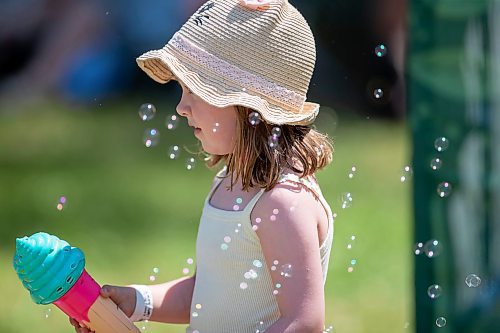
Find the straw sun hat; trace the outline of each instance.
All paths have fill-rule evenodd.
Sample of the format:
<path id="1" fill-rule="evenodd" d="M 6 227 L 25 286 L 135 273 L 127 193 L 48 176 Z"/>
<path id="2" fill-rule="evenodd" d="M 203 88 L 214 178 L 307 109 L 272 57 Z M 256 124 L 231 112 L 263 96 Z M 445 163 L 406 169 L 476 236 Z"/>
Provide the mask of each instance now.
<path id="1" fill-rule="evenodd" d="M 310 28 L 303 16 L 286 0 L 210 0 L 200 7 L 162 49 L 150 51 L 137 58 L 137 63 L 151 78 L 160 83 L 166 83 L 173 79 L 177 79 L 187 86 L 192 92 L 211 105 L 218 107 L 241 105 L 258 111 L 264 120 L 271 124 L 309 125 L 313 122 L 319 111 L 319 104 L 306 102 L 306 96 L 315 65 L 316 53 L 314 38 Z"/>

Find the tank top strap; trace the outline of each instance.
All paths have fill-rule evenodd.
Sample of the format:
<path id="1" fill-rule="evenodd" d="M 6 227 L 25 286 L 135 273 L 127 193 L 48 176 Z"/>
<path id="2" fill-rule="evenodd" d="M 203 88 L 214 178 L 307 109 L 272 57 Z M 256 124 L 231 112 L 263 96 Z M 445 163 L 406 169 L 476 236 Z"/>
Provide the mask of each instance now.
<path id="1" fill-rule="evenodd" d="M 297 175 L 292 173 L 283 173 L 278 180 L 278 183 L 282 183 L 288 181 L 299 183 L 303 185 L 312 191 L 315 195 L 317 197 L 320 199 L 323 197 L 320 187 L 318 186 L 316 182 L 312 182 L 309 177 L 305 178 L 301 178 Z"/>
<path id="2" fill-rule="evenodd" d="M 243 210 L 245 212 L 249 214 L 253 209 L 257 202 L 264 193 L 265 192 L 265 188 L 263 188 L 258 192 L 256 193 L 245 207 Z"/>
<path id="3" fill-rule="evenodd" d="M 214 180 L 211 186 L 211 188 L 205 200 L 205 204 L 207 204 L 212 196 L 214 191 L 218 188 L 219 184 L 221 183 L 225 176 L 227 171 L 227 166 L 224 166 L 216 175 L 214 178 Z"/>

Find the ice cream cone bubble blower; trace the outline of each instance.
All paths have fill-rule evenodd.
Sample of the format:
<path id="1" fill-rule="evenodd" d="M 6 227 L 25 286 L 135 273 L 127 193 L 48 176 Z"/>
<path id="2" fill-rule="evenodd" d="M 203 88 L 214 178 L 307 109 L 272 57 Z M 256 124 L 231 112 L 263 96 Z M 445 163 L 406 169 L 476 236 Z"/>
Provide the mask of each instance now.
<path id="1" fill-rule="evenodd" d="M 16 251 L 13 261 L 14 268 L 25 288 L 30 292 L 32 300 L 38 304 L 54 304 L 65 313 L 97 333 L 119 333 L 140 332 L 138 329 L 113 301 L 100 296 L 100 287 L 86 271 L 84 253 L 79 249 L 71 246 L 65 241 L 43 232 L 39 232 L 29 237 L 20 238 L 16 239 Z"/>

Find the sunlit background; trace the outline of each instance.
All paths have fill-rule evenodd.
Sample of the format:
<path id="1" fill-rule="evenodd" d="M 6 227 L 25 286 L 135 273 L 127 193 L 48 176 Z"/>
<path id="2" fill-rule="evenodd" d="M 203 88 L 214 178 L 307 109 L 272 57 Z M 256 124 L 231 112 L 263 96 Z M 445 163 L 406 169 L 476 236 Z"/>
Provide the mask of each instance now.
<path id="1" fill-rule="evenodd" d="M 354 333 L 428 332 L 499 332 L 500 214 L 500 5 L 498 1 L 405 0 L 289 0 L 305 15 L 316 37 L 318 59 L 308 98 L 323 105 L 315 127 L 331 136 L 335 143 L 334 163 L 317 175 L 324 195 L 336 215 L 334 242 L 326 287 L 326 331 Z M 157 283 L 192 274 L 196 268 L 195 240 L 203 203 L 217 169 L 209 170 L 196 154 L 197 142 L 184 119 L 172 117 L 181 91 L 175 84 L 159 85 L 147 77 L 135 64 L 135 57 L 151 49 L 160 48 L 204 1 L 192 0 L 84 0 L 1 0 L 0 5 L 0 235 L 0 332 L 70 332 L 74 330 L 57 307 L 35 305 L 15 274 L 12 264 L 16 238 L 42 231 L 53 234 L 84 250 L 87 270 L 99 283 L 120 285 Z M 145 332 L 184 332 L 185 325 L 142 323 L 137 326 Z"/>

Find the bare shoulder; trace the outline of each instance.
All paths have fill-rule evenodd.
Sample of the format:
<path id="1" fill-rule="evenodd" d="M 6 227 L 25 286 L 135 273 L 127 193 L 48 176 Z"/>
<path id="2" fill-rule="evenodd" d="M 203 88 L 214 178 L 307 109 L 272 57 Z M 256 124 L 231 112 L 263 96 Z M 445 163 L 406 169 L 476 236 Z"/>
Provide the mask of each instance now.
<path id="1" fill-rule="evenodd" d="M 301 214 L 302 212 L 307 211 L 310 216 L 317 206 L 318 200 L 312 192 L 303 185 L 289 181 L 286 182 L 277 184 L 274 188 L 269 191 L 264 193 L 260 199 L 256 204 L 252 214 L 258 214 L 265 215 L 269 212 L 272 212 L 278 210 L 278 214 L 289 215 Z"/>
<path id="2" fill-rule="evenodd" d="M 260 238 L 266 238 L 265 232 L 271 233 L 274 240 L 279 235 L 286 237 L 290 237 L 293 233 L 297 237 L 305 236 L 314 238 L 317 246 L 318 234 L 317 227 L 322 215 L 322 205 L 316 197 L 308 188 L 301 184 L 287 181 L 276 185 L 273 189 L 263 194 L 256 204 L 251 214 L 251 220 L 253 225 L 257 225 L 257 233 Z"/>

